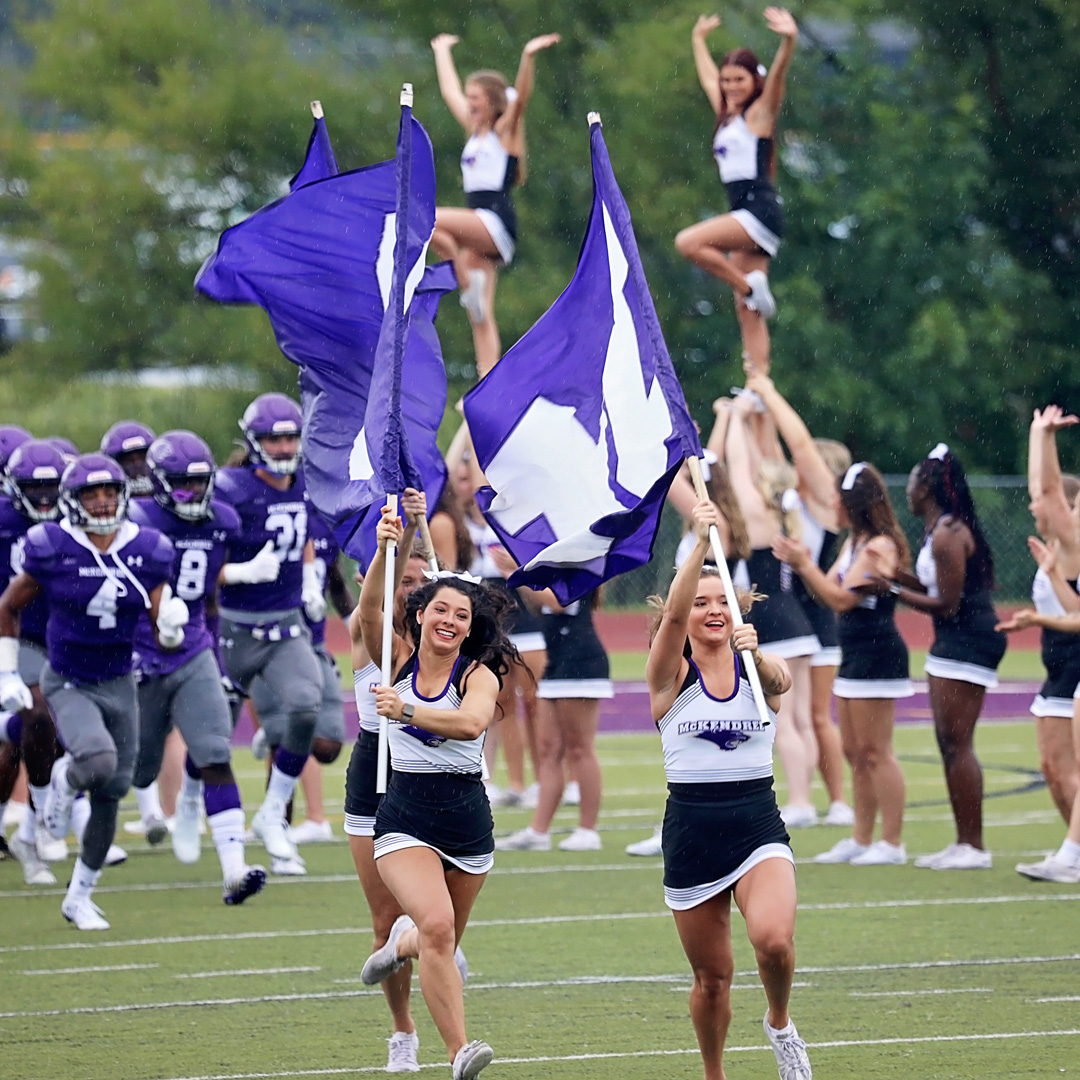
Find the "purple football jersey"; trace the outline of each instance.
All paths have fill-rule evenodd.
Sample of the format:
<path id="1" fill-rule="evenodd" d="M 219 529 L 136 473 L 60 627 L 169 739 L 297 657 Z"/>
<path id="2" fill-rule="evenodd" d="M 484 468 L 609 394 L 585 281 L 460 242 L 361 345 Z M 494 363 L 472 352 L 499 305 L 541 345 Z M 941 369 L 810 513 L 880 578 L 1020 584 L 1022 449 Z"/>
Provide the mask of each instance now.
<path id="1" fill-rule="evenodd" d="M 218 577 L 230 546 L 239 534 L 241 521 L 230 505 L 216 499 L 211 501 L 210 515 L 205 521 L 186 521 L 161 506 L 152 498 L 140 498 L 132 502 L 129 512 L 130 519 L 140 525 L 152 527 L 169 538 L 176 552 L 170 583 L 174 594 L 184 600 L 189 610 L 189 619 L 181 648 L 172 651 L 160 649 L 147 614 L 139 619 L 135 639 L 136 667 L 141 674 L 149 677 L 169 674 L 203 650 L 214 647 L 215 643 L 206 625 L 206 598 L 214 595 Z"/>
<path id="2" fill-rule="evenodd" d="M 336 562 L 341 550 L 330 526 L 314 508 L 309 506 L 309 535 L 313 543 L 315 554 L 315 565 L 321 589 L 325 595 L 328 568 Z M 325 640 L 326 621 L 325 617 L 316 622 L 309 619 L 305 613 L 304 618 L 311 632 L 313 645 L 317 647 L 322 646 Z"/>
<path id="3" fill-rule="evenodd" d="M 303 553 L 308 534 L 308 505 L 302 473 L 296 474 L 288 490 L 279 491 L 255 475 L 254 466 L 225 467 L 217 473 L 216 495 L 231 505 L 240 517 L 240 536 L 230 545 L 229 562 L 245 562 L 251 559 L 271 540 L 281 567 L 277 580 L 268 583 L 227 585 L 221 588 L 220 607 L 255 613 L 299 608 L 301 604 Z"/>
<path id="4" fill-rule="evenodd" d="M 0 593 L 22 571 L 24 555 L 26 533 L 32 527 L 32 522 L 16 508 L 8 498 L 1 498 L 0 503 Z M 40 593 L 20 614 L 20 638 L 45 646 L 46 628 L 48 617 L 48 604 L 44 595 Z"/>
<path id="5" fill-rule="evenodd" d="M 80 530 L 52 522 L 36 524 L 26 534 L 24 570 L 41 585 L 48 601 L 50 614 L 46 639 L 49 663 L 58 674 L 78 684 L 100 683 L 129 674 L 133 666 L 132 648 L 137 623 L 145 610 L 149 592 L 171 578 L 174 549 L 169 539 L 153 528 L 142 528 L 130 521 L 123 522 L 107 552 L 98 552 Z"/>

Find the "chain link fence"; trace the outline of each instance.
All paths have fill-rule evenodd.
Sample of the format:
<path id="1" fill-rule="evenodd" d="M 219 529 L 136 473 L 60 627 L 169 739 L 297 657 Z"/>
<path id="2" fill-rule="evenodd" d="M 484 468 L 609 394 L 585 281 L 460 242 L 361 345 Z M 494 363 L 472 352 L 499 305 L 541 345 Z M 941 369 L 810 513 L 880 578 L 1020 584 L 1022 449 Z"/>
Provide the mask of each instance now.
<path id="1" fill-rule="evenodd" d="M 1022 603 L 1028 601 L 1035 566 L 1025 543 L 1032 529 L 1026 478 L 1021 476 L 968 476 L 981 524 L 994 554 L 997 583 L 994 604 Z M 683 530 L 682 519 L 670 506 L 666 506 L 658 533 L 651 562 L 608 583 L 605 590 L 605 606 L 609 608 L 631 608 L 643 606 L 649 594 L 664 594 L 674 573 L 674 555 Z M 909 514 L 905 498 L 906 475 L 887 475 L 885 479 L 894 508 L 908 538 L 913 560 L 923 539 L 922 523 Z"/>

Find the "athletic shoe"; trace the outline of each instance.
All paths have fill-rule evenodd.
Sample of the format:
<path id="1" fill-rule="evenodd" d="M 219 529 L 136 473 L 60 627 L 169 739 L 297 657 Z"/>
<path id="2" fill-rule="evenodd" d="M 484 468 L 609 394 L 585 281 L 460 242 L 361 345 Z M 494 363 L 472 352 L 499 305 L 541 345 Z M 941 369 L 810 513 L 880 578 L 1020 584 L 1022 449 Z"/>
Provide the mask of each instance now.
<path id="1" fill-rule="evenodd" d="M 459 300 L 460 304 L 466 311 L 472 323 L 477 324 L 484 322 L 486 317 L 485 295 L 487 272 L 482 269 L 469 269 L 469 284 L 461 290 Z"/>
<path id="2" fill-rule="evenodd" d="M 871 844 L 864 852 L 851 858 L 849 864 L 855 866 L 899 865 L 905 865 L 907 860 L 906 850 L 903 844 L 895 845 L 882 840 Z"/>
<path id="3" fill-rule="evenodd" d="M 1053 882 L 1065 884 L 1075 884 L 1080 883 L 1080 866 L 1074 866 L 1059 859 L 1052 853 L 1040 862 L 1027 864 L 1017 864 L 1015 868 L 1018 873 L 1032 880 Z"/>
<path id="4" fill-rule="evenodd" d="M 72 807 L 76 794 L 69 786 L 67 779 L 68 765 L 71 759 L 66 753 L 52 765 L 51 779 L 44 809 L 44 820 L 49 832 L 56 838 L 64 839 L 69 831 Z"/>
<path id="5" fill-rule="evenodd" d="M 39 856 L 44 862 L 60 862 L 66 860 L 68 856 L 68 845 L 66 839 L 58 839 L 51 835 L 43 822 L 36 822 L 34 828 L 35 842 Z"/>
<path id="6" fill-rule="evenodd" d="M 773 1029 L 768 1022 L 768 1013 L 763 1020 L 763 1026 L 777 1062 L 780 1080 L 812 1080 L 812 1072 L 805 1043 L 798 1034 L 793 1022 L 789 1020 L 787 1027 L 780 1030 Z"/>
<path id="7" fill-rule="evenodd" d="M 838 800 L 830 803 L 829 809 L 821 823 L 827 826 L 835 826 L 850 827 L 854 825 L 855 818 L 854 809 L 843 801 Z"/>
<path id="8" fill-rule="evenodd" d="M 391 1073 L 402 1072 L 420 1072 L 417 1056 L 419 1041 L 417 1033 L 395 1032 L 388 1040 L 389 1053 L 386 1071 Z"/>
<path id="9" fill-rule="evenodd" d="M 992 869 L 992 857 L 989 851 L 976 848 L 968 844 L 953 843 L 937 853 L 921 856 L 914 860 L 915 867 L 937 870 L 972 869 Z"/>
<path id="10" fill-rule="evenodd" d="M 576 806 L 580 805 L 581 798 L 579 785 L 577 781 L 570 781 L 565 784 L 561 800 L 562 805 L 572 806 Z"/>
<path id="11" fill-rule="evenodd" d="M 252 819 L 252 828 L 256 836 L 264 845 L 268 853 L 274 858 L 287 859 L 296 857 L 296 849 L 288 837 L 284 804 L 278 799 L 268 796 L 264 801 Z"/>
<path id="12" fill-rule="evenodd" d="M 459 945 L 455 950 L 454 960 L 462 980 L 463 987 L 467 983 L 469 971 L 468 964 L 465 955 Z"/>
<path id="13" fill-rule="evenodd" d="M 47 886 L 56 884 L 56 877 L 40 857 L 36 845 L 27 843 L 17 835 L 12 838 L 10 845 L 11 853 L 21 865 L 25 883 L 31 886 Z"/>
<path id="14" fill-rule="evenodd" d="M 869 845 L 863 845 L 850 836 L 841 840 L 828 850 L 815 856 L 813 862 L 820 864 L 841 864 L 850 863 L 856 857 L 866 853 L 869 849 Z"/>
<path id="15" fill-rule="evenodd" d="M 750 294 L 744 298 L 744 302 L 748 308 L 759 313 L 766 320 L 774 317 L 776 313 L 776 303 L 769 286 L 768 279 L 764 271 L 755 269 L 746 275 L 746 280 L 751 289 Z"/>
<path id="16" fill-rule="evenodd" d="M 625 850 L 628 855 L 635 856 L 657 856 L 662 855 L 662 829 L 656 829 L 651 837 L 643 840 L 632 843 L 626 846 Z"/>
<path id="17" fill-rule="evenodd" d="M 523 809 L 534 810 L 537 806 L 539 794 L 539 784 L 534 781 L 523 791 L 520 806 Z"/>
<path id="18" fill-rule="evenodd" d="M 146 821 L 144 833 L 147 843 L 152 846 L 158 846 L 168 837 L 169 833 L 168 825 L 165 820 L 164 816 L 155 814 Z"/>
<path id="19" fill-rule="evenodd" d="M 329 821 L 315 822 L 308 819 L 298 825 L 290 827 L 288 836 L 293 844 L 298 845 L 309 843 L 330 842 L 334 839 L 331 825 Z"/>
<path id="20" fill-rule="evenodd" d="M 132 836 L 145 836 L 146 830 L 145 824 L 141 818 L 125 822 L 122 825 L 123 832 Z"/>
<path id="21" fill-rule="evenodd" d="M 400 958 L 397 954 L 397 944 L 402 935 L 416 925 L 409 916 L 403 914 L 397 918 L 392 926 L 386 943 L 370 955 L 364 964 L 361 973 L 361 981 L 367 985 L 377 985 L 401 968 L 408 958 Z"/>
<path id="22" fill-rule="evenodd" d="M 178 802 L 173 825 L 171 841 L 175 857 L 182 863 L 190 865 L 198 862 L 201 852 L 201 842 L 199 833 L 200 813 L 200 804 L 198 798 L 181 798 Z"/>
<path id="23" fill-rule="evenodd" d="M 252 736 L 251 747 L 251 752 L 256 760 L 263 760 L 268 756 L 269 750 L 269 746 L 265 730 L 259 727 Z"/>
<path id="24" fill-rule="evenodd" d="M 602 841 L 599 833 L 595 830 L 581 827 L 577 827 L 565 838 L 558 843 L 558 850 L 576 852 L 597 851 L 602 849 Z"/>
<path id="25" fill-rule="evenodd" d="M 493 1059 L 493 1050 L 485 1041 L 475 1040 L 468 1043 L 459 1050 L 454 1058 L 452 1074 L 454 1080 L 473 1080 Z"/>
<path id="26" fill-rule="evenodd" d="M 111 844 L 106 854 L 105 860 L 103 865 L 109 867 L 119 865 L 127 861 L 128 856 L 126 851 L 122 848 L 115 844 Z"/>
<path id="27" fill-rule="evenodd" d="M 11 851 L 5 838 L 2 832 L 0 832 L 0 861 L 9 861 L 14 859 L 15 857 Z"/>
<path id="28" fill-rule="evenodd" d="M 495 841 L 495 849 L 506 851 L 523 850 L 534 851 L 551 851 L 551 841 L 549 833 L 538 833 L 528 826 L 520 830 Z"/>
<path id="29" fill-rule="evenodd" d="M 12 801 L 8 803 L 5 811 L 0 817 L 0 830 L 11 830 L 20 825 L 30 809 L 27 803 L 23 802 Z"/>
<path id="30" fill-rule="evenodd" d="M 494 808 L 510 808 L 522 806 L 525 796 L 524 791 L 519 791 L 512 788 L 496 789 L 488 791 L 490 805 Z"/>
<path id="31" fill-rule="evenodd" d="M 62 916 L 81 930 L 86 931 L 98 931 L 110 929 L 110 924 L 105 920 L 102 910 L 87 896 L 76 900 L 65 898 L 61 907 Z"/>
<path id="32" fill-rule="evenodd" d="M 266 870 L 260 866 L 244 867 L 241 874 L 225 882 L 223 886 L 223 900 L 226 905 L 234 906 L 241 904 L 248 898 L 255 895 L 262 890 L 266 883 Z"/>
<path id="33" fill-rule="evenodd" d="M 298 854 L 287 858 L 271 857 L 271 873 L 278 876 L 306 876 L 307 872 L 305 862 Z"/>
<path id="34" fill-rule="evenodd" d="M 790 829 L 805 828 L 816 826 L 818 822 L 817 812 L 813 806 L 799 806 L 790 804 L 783 807 L 779 812 L 786 827 Z"/>

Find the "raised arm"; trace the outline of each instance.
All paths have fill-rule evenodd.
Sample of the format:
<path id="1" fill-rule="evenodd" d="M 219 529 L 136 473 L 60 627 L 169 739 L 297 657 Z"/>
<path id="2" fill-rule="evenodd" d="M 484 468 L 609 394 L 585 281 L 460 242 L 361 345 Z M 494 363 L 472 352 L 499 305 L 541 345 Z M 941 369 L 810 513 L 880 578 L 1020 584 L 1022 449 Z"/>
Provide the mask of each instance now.
<path id="1" fill-rule="evenodd" d="M 377 665 L 382 664 L 382 643 L 385 565 L 387 545 L 391 539 L 399 544 L 404 534 L 404 528 L 400 519 L 385 505 L 381 511 L 382 517 L 376 531 L 377 549 L 370 563 L 362 585 L 357 609 L 362 642 L 371 660 Z M 395 652 L 406 643 L 395 634 L 394 645 Z"/>
<path id="2" fill-rule="evenodd" d="M 762 94 L 747 112 L 747 122 L 756 135 L 771 136 L 784 98 L 787 72 L 794 53 L 799 30 L 794 19 L 786 9 L 777 7 L 767 7 L 764 13 L 769 29 L 781 36 L 782 40 L 766 78 Z"/>
<path id="3" fill-rule="evenodd" d="M 727 433 L 726 453 L 729 475 L 736 498 L 743 515 L 752 547 L 757 548 L 767 545 L 778 530 L 777 526 L 756 484 L 757 466 L 750 448 L 750 442 L 741 408 L 738 404 L 733 410 Z"/>
<path id="4" fill-rule="evenodd" d="M 691 34 L 693 56 L 699 81 L 708 99 L 714 114 L 719 115 L 722 103 L 719 79 L 719 69 L 712 57 L 707 44 L 707 37 L 714 30 L 720 26 L 721 22 L 719 15 L 699 15 Z"/>
<path id="5" fill-rule="evenodd" d="M 747 379 L 747 388 L 758 393 L 775 422 L 776 426 L 788 449 L 800 480 L 806 487 L 812 500 L 832 516 L 832 508 L 836 491 L 836 478 L 822 456 L 809 430 L 801 417 L 779 392 L 769 376 L 762 374 L 752 374 Z"/>
<path id="6" fill-rule="evenodd" d="M 514 85 L 515 94 L 508 102 L 507 110 L 496 124 L 496 129 L 500 136 L 509 137 L 516 134 L 533 90 L 535 78 L 535 57 L 537 53 L 560 42 L 562 37 L 557 33 L 538 36 L 527 42 L 522 52 Z"/>
<path id="7" fill-rule="evenodd" d="M 471 121 L 467 101 L 452 56 L 452 49 L 460 40 L 457 36 L 443 33 L 436 36 L 431 42 L 435 60 L 439 89 L 445 103 L 454 117 L 467 132 L 471 133 Z"/>
<path id="8" fill-rule="evenodd" d="M 1029 434 L 1028 487 L 1032 500 L 1040 503 L 1047 530 L 1047 535 L 1060 541 L 1067 550 L 1075 551 L 1078 545 L 1076 522 L 1063 489 L 1062 476 L 1056 443 L 1056 431 L 1080 423 L 1076 416 L 1065 414 L 1057 405 L 1050 405 L 1042 410 L 1035 410 Z"/>
<path id="9" fill-rule="evenodd" d="M 681 516 L 688 527 L 692 527 L 693 520 L 692 516 L 694 507 L 697 503 L 697 495 L 684 467 L 676 476 L 668 493 L 668 500 Z M 732 554 L 732 532 L 730 524 L 718 505 L 720 516 L 717 526 L 725 557 Z M 719 463 L 712 463 L 709 468 L 714 469 L 724 468 Z"/>

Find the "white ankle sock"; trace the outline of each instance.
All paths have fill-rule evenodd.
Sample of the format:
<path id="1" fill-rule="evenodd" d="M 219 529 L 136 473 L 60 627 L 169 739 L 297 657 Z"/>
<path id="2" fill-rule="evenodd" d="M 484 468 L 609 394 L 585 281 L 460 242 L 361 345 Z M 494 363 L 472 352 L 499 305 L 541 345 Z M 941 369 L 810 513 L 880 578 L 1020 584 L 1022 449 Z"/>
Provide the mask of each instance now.
<path id="1" fill-rule="evenodd" d="M 160 804 L 157 781 L 152 781 L 149 785 L 143 788 L 134 788 L 140 815 L 144 823 L 155 817 L 165 817 Z"/>
<path id="2" fill-rule="evenodd" d="M 208 822 L 211 834 L 221 865 L 225 881 L 240 874 L 244 866 L 244 836 L 245 822 L 243 809 L 232 808 L 210 816 Z"/>
<path id="3" fill-rule="evenodd" d="M 83 898 L 89 898 L 101 875 L 101 870 L 90 870 L 79 857 L 75 863 L 72 873 L 71 881 L 67 891 L 67 899 L 77 901 Z"/>
<path id="4" fill-rule="evenodd" d="M 1056 855 L 1057 859 L 1071 866 L 1080 866 L 1080 844 L 1072 841 L 1066 837 Z"/>
<path id="5" fill-rule="evenodd" d="M 70 826 L 71 832 L 80 846 L 91 814 L 90 800 L 86 798 L 77 798 L 73 804 L 72 809 Z"/>
<path id="6" fill-rule="evenodd" d="M 298 778 L 290 776 L 274 765 L 272 768 L 271 775 L 267 790 L 267 797 L 273 797 L 279 799 L 283 804 L 287 804 L 293 796 Z"/>

